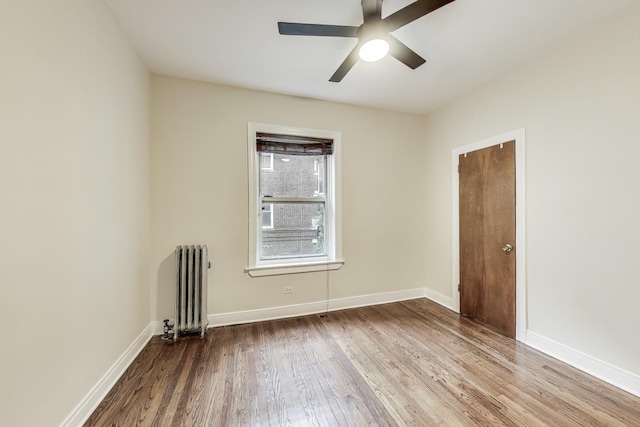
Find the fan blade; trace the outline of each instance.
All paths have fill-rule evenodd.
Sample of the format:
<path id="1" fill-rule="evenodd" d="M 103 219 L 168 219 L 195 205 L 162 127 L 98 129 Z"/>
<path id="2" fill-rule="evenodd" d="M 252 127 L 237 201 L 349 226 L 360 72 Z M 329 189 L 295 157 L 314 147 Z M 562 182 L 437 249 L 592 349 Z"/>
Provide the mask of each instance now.
<path id="1" fill-rule="evenodd" d="M 362 0 L 361 2 L 363 13 L 363 18 L 365 23 L 372 19 L 380 19 L 382 11 L 382 0 Z"/>
<path id="2" fill-rule="evenodd" d="M 390 47 L 389 54 L 404 64 L 413 69 L 415 69 L 426 62 L 423 58 L 393 36 L 389 34 L 389 43 Z"/>
<path id="3" fill-rule="evenodd" d="M 390 32 L 395 30 L 428 14 L 450 3 L 455 0 L 419 0 L 382 19 L 388 26 Z"/>
<path id="4" fill-rule="evenodd" d="M 279 33 L 283 35 L 319 36 L 340 37 L 350 37 L 357 38 L 357 31 L 359 27 L 334 25 L 312 24 L 300 23 L 278 22 Z"/>
<path id="5" fill-rule="evenodd" d="M 358 43 L 346 58 L 333 75 L 329 80 L 331 82 L 340 82 L 344 77 L 356 63 L 359 57 L 358 53 L 360 45 Z"/>

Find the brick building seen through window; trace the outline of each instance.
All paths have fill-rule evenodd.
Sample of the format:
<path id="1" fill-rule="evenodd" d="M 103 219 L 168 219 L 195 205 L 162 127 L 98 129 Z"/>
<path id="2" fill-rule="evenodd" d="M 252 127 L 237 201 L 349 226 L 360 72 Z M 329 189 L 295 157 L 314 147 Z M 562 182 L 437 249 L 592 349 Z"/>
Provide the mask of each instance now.
<path id="1" fill-rule="evenodd" d="M 260 152 L 260 194 L 262 198 L 262 221 L 260 259 L 267 259 L 293 257 L 318 256 L 326 255 L 324 242 L 325 222 L 325 177 L 326 159 L 325 155 L 305 156 Z M 269 198 L 279 200 L 270 204 Z"/>

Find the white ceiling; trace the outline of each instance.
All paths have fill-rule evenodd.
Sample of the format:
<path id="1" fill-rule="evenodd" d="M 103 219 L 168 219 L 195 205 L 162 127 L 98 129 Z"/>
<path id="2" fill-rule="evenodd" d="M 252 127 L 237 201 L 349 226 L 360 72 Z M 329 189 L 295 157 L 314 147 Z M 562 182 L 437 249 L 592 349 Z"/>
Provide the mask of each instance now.
<path id="1" fill-rule="evenodd" d="M 376 63 L 358 62 L 339 84 L 327 81 L 356 43 L 356 39 L 319 37 L 283 36 L 278 34 L 277 21 L 284 21 L 359 26 L 363 22 L 360 0 L 104 0 L 152 73 L 280 93 L 406 112 L 427 113 L 522 64 L 549 48 L 594 25 L 637 4 L 637 0 L 458 0 L 394 32 L 396 37 L 428 61 L 413 71 L 390 56 Z M 413 0 L 384 0 L 383 17 L 413 2 Z"/>

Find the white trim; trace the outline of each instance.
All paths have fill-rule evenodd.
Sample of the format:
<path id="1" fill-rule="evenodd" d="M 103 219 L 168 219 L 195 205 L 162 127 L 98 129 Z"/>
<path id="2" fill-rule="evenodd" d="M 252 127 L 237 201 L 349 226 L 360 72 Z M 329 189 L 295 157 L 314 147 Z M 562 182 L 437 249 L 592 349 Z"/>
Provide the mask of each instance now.
<path id="1" fill-rule="evenodd" d="M 525 196 L 525 129 L 522 128 L 470 144 L 452 150 L 452 271 L 452 281 L 453 311 L 460 312 L 460 296 L 458 288 L 460 274 L 459 265 L 459 187 L 458 160 L 460 155 L 492 146 L 509 141 L 515 140 L 516 162 L 516 267 L 516 339 L 522 342 L 526 341 L 527 321 L 526 280 L 526 269 Z"/>
<path id="2" fill-rule="evenodd" d="M 326 221 L 325 236 L 325 247 L 328 255 L 322 260 L 323 265 L 332 264 L 342 264 L 342 245 L 341 160 L 341 132 L 337 131 L 303 128 L 248 122 L 247 127 L 248 161 L 248 194 L 249 198 L 248 209 L 249 218 L 248 225 L 248 255 L 246 272 L 260 271 L 264 274 L 251 274 L 252 277 L 259 275 L 284 274 L 297 273 L 300 267 L 308 264 L 304 258 L 295 259 L 291 260 L 291 268 L 281 264 L 274 268 L 270 268 L 275 264 L 270 261 L 260 261 L 257 243 L 262 232 L 261 221 L 261 213 L 258 207 L 259 171 L 257 167 L 256 140 L 256 133 L 260 132 L 333 139 L 333 153 L 327 160 L 325 171 L 325 189 L 326 193 L 325 212 L 325 220 L 329 217 L 333 220 Z M 327 186 L 327 176 L 331 178 Z M 315 270 L 302 269 L 306 271 L 319 271 Z M 278 260 L 282 263 L 287 261 Z"/>
<path id="3" fill-rule="evenodd" d="M 292 305 L 245 311 L 214 314 L 210 314 L 208 317 L 210 327 L 215 327 L 256 322 L 301 316 L 326 312 L 328 307 L 328 311 L 333 311 L 388 303 L 420 298 L 424 297 L 424 288 L 415 289 L 351 297 L 329 300 L 328 306 L 326 300 L 302 304 Z"/>
<path id="4" fill-rule="evenodd" d="M 574 349 L 545 337 L 531 331 L 527 331 L 527 345 L 593 376 L 634 395 L 640 397 L 640 376 L 617 367 Z"/>
<path id="5" fill-rule="evenodd" d="M 336 260 L 332 261 L 309 262 L 283 265 L 267 265 L 259 267 L 246 267 L 244 271 L 252 277 L 257 277 L 279 275 L 303 273 L 323 271 L 329 271 L 338 270 L 343 266 L 344 262 L 343 260 Z"/>
<path id="6" fill-rule="evenodd" d="M 453 298 L 444 295 L 432 290 L 428 288 L 425 288 L 425 297 L 430 300 L 439 304 L 455 312 L 460 312 L 455 310 L 455 302 Z"/>
<path id="7" fill-rule="evenodd" d="M 61 426 L 76 426 L 83 425 L 121 376 L 150 340 L 157 326 L 152 322 L 144 329 L 134 341 L 116 361 L 96 384 L 60 425 Z"/>

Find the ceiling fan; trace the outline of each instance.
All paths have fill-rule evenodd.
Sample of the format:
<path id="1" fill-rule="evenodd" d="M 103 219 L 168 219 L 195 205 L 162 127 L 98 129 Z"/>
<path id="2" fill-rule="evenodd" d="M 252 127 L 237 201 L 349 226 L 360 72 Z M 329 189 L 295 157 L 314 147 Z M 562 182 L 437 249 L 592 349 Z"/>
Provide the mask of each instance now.
<path id="1" fill-rule="evenodd" d="M 414 69 L 425 63 L 424 59 L 400 41 L 394 37 L 390 33 L 424 16 L 433 11 L 450 3 L 455 0 L 418 0 L 382 19 L 382 0 L 361 0 L 364 22 L 359 27 L 351 26 L 300 23 L 278 22 L 279 33 L 283 35 L 318 36 L 358 38 L 358 43 L 338 68 L 329 81 L 339 83 L 360 58 L 369 61 L 381 59 L 388 53 L 395 58 L 409 67 Z M 373 51 L 374 55 L 366 56 Z"/>

